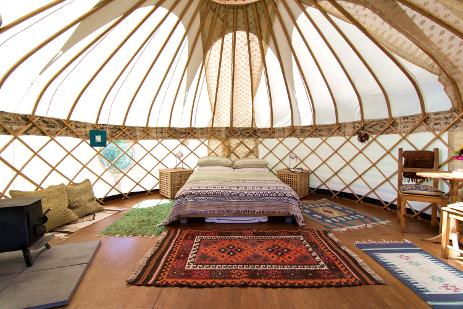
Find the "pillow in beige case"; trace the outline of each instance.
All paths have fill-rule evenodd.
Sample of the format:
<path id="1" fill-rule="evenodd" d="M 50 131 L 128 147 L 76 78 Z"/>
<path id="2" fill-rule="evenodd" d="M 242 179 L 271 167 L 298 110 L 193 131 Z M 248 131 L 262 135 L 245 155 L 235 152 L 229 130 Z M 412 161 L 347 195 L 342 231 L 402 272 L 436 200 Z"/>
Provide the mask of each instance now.
<path id="1" fill-rule="evenodd" d="M 200 158 L 199 159 L 197 165 L 201 167 L 204 166 L 219 166 L 232 167 L 233 165 L 233 161 L 228 158 L 222 157 L 202 157 Z"/>
<path id="2" fill-rule="evenodd" d="M 229 172 L 233 172 L 233 168 L 232 167 L 218 166 L 200 166 L 196 169 L 199 171 L 210 171 Z"/>
<path id="3" fill-rule="evenodd" d="M 266 167 L 247 167 L 245 168 L 241 168 L 233 169 L 234 172 L 269 172 L 269 169 Z"/>
<path id="4" fill-rule="evenodd" d="M 34 191 L 26 191 L 10 190 L 9 194 L 13 198 L 22 198 L 41 197 L 42 206 L 43 214 L 50 208 L 52 209 L 47 214 L 48 220 L 46 224 L 45 224 L 47 232 L 52 230 L 57 227 L 74 222 L 74 221 L 78 220 L 78 216 L 68 208 L 68 196 L 66 188 L 63 184 L 56 186 L 51 186 L 45 189 Z"/>
<path id="5" fill-rule="evenodd" d="M 98 203 L 95 198 L 92 186 L 90 180 L 87 179 L 80 183 L 75 184 L 71 184 L 66 186 L 67 192 L 68 197 L 69 207 L 78 217 L 81 217 L 104 210 L 103 206 Z"/>
<path id="6" fill-rule="evenodd" d="M 266 160 L 262 159 L 254 158 L 256 159 L 240 159 L 234 162 L 233 168 L 235 169 L 246 168 L 258 168 L 267 167 L 268 163 Z"/>

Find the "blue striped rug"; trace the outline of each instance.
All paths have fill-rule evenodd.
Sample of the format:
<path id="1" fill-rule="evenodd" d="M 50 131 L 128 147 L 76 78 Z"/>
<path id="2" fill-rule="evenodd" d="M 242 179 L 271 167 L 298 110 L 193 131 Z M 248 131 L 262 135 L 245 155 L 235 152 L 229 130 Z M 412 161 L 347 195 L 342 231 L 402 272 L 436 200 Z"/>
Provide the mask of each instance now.
<path id="1" fill-rule="evenodd" d="M 406 241 L 402 242 L 357 242 L 356 246 L 374 259 L 401 281 L 411 289 L 433 308 L 463 308 L 463 272 L 443 262 L 437 258 L 425 252 L 411 243 Z"/>

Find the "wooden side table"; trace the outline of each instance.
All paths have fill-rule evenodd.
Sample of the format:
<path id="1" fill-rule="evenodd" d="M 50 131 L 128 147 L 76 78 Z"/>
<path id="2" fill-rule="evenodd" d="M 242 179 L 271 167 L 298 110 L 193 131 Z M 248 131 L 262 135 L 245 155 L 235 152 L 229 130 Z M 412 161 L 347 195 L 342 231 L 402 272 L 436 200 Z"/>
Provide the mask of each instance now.
<path id="1" fill-rule="evenodd" d="M 301 172 L 292 172 L 287 169 L 277 171 L 277 175 L 280 180 L 288 185 L 298 194 L 299 198 L 302 198 L 309 195 L 309 179 L 310 171 L 304 170 Z"/>
<path id="2" fill-rule="evenodd" d="M 190 169 L 178 168 L 174 168 L 170 169 L 159 169 L 159 188 L 160 194 L 168 198 L 174 198 L 176 194 L 185 183 L 193 172 L 194 171 Z"/>
<path id="3" fill-rule="evenodd" d="M 463 211 L 452 207 L 454 206 L 462 208 L 462 203 L 455 203 L 441 209 L 441 229 L 442 233 L 441 244 L 441 256 L 447 259 L 449 255 L 449 250 L 455 251 L 459 253 L 459 254 L 463 254 L 463 250 L 459 249 L 459 241 L 458 222 L 463 222 Z M 452 241 L 452 245 L 450 245 L 450 240 Z"/>

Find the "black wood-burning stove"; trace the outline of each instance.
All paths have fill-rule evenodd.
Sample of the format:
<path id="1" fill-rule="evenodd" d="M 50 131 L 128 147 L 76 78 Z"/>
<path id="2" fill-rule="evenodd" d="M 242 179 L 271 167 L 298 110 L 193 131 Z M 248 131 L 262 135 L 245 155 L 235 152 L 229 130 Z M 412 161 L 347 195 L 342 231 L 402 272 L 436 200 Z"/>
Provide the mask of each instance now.
<path id="1" fill-rule="evenodd" d="M 32 258 L 29 249 L 32 245 L 41 240 L 46 230 L 44 224 L 47 220 L 47 216 L 42 213 L 41 198 L 29 198 L 25 199 L 6 199 L 0 200 L 0 252 L 22 250 L 27 267 L 32 266 Z M 48 249 L 50 247 L 47 242 L 43 243 Z"/>

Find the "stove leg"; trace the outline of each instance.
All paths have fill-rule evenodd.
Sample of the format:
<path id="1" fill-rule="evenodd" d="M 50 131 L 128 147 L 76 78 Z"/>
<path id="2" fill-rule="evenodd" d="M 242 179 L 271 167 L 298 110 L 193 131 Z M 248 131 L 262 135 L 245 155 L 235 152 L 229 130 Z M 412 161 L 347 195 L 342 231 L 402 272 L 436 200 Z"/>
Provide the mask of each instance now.
<path id="1" fill-rule="evenodd" d="M 30 255 L 30 250 L 28 249 L 22 249 L 22 251 L 25 261 L 27 267 L 31 267 L 33 263 L 31 253 Z"/>

